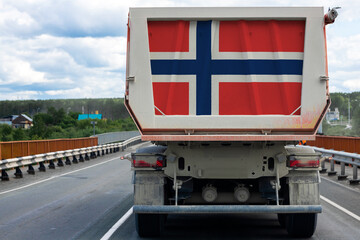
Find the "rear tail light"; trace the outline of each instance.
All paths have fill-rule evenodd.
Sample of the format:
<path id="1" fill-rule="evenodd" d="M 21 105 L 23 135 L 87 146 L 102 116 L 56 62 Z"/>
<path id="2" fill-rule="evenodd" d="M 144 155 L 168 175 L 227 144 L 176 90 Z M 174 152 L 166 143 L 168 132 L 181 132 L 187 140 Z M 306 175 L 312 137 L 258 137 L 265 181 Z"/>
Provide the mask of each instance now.
<path id="1" fill-rule="evenodd" d="M 159 155 L 150 155 L 134 154 L 132 157 L 132 166 L 135 168 L 148 168 L 161 169 L 164 167 L 166 167 L 166 160 L 165 156 Z"/>
<path id="2" fill-rule="evenodd" d="M 318 168 L 320 165 L 320 159 L 298 158 L 300 157 L 297 156 L 290 156 L 288 162 L 288 167 L 293 168 Z"/>

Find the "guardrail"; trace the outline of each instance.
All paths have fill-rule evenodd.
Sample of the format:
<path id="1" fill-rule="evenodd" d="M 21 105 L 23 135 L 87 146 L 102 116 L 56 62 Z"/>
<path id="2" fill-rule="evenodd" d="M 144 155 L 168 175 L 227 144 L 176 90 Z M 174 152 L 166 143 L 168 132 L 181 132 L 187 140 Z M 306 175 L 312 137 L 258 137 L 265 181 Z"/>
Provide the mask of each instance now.
<path id="1" fill-rule="evenodd" d="M 342 151 L 350 153 L 360 153 L 360 138 L 358 137 L 353 137 L 335 136 L 317 135 L 315 141 L 307 141 L 307 145 L 319 147 L 320 148 L 337 150 L 338 151 Z"/>
<path id="2" fill-rule="evenodd" d="M 358 169 L 360 166 L 360 154 L 344 152 L 342 151 L 330 150 L 322 148 L 309 146 L 299 146 L 297 147 L 308 148 L 312 148 L 317 152 L 321 153 L 323 157 L 327 157 L 328 161 L 330 165 L 330 171 L 327 171 L 327 169 L 325 165 L 326 161 L 322 161 L 321 164 L 321 173 L 325 173 L 327 172 L 329 176 L 338 174 L 336 170 L 335 172 L 335 162 L 340 162 L 340 175 L 338 175 L 338 180 L 345 180 L 349 177 L 346 175 L 345 170 L 346 165 L 348 165 L 352 167 L 352 179 L 349 179 L 349 183 L 352 184 L 358 184 L 360 180 L 358 178 Z"/>
<path id="3" fill-rule="evenodd" d="M 138 136 L 140 136 L 140 132 L 138 131 L 124 131 L 122 132 L 113 132 L 98 134 L 93 137 L 98 137 L 98 145 L 110 143 L 123 141 L 130 138 Z"/>
<path id="4" fill-rule="evenodd" d="M 78 148 L 83 148 L 98 145 L 98 139 L 95 137 L 90 137 L 88 138 L 62 139 L 42 140 L 20 141 L 0 142 L 0 160 L 5 159 L 20 157 L 39 154 L 44 153 L 52 152 L 66 150 Z"/>
<path id="5" fill-rule="evenodd" d="M 130 138 L 141 135 L 140 134 L 139 131 L 124 131 L 120 132 L 112 132 L 100 134 L 95 135 L 98 139 L 98 144 L 100 145 L 110 143 L 123 141 Z"/>
<path id="6" fill-rule="evenodd" d="M 46 171 L 45 163 L 49 163 L 48 167 L 51 169 L 55 169 L 55 161 L 57 161 L 57 166 L 61 167 L 65 165 L 63 161 L 64 159 L 66 165 L 70 165 L 73 163 L 83 162 L 99 156 L 111 153 L 125 150 L 128 147 L 137 144 L 141 142 L 141 137 L 137 136 L 120 143 L 107 144 L 90 147 L 73 149 L 69 150 L 46 153 L 29 156 L 8 159 L 0 161 L 1 180 L 8 181 L 9 177 L 6 171 L 15 168 L 15 177 L 22 178 L 23 174 L 20 168 L 27 166 L 28 168 L 27 172 L 30 174 L 35 174 L 35 169 L 34 171 L 33 165 L 39 164 L 39 171 Z"/>

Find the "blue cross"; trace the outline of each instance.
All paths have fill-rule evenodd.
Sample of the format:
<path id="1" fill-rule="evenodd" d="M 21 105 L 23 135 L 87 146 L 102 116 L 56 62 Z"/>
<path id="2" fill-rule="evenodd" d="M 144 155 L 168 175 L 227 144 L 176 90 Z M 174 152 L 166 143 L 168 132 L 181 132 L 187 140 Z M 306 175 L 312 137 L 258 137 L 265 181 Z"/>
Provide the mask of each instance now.
<path id="1" fill-rule="evenodd" d="M 153 75 L 196 75 L 196 115 L 211 115 L 211 75 L 248 75 L 252 74 L 263 75 L 302 75 L 303 61 L 301 60 L 220 60 L 212 60 L 211 53 L 211 21 L 197 21 L 196 42 L 196 60 L 151 60 L 151 69 Z"/>

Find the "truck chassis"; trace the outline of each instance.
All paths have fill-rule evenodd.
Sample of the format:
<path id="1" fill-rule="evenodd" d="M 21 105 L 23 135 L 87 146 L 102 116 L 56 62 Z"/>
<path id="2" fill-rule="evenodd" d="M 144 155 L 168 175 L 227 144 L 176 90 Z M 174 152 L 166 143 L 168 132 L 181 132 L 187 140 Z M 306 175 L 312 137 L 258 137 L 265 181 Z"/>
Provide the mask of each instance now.
<path id="1" fill-rule="evenodd" d="M 319 169 L 320 155 L 311 149 L 299 148 L 286 142 L 155 142 L 155 146 L 142 148 L 127 157 L 133 164 L 134 176 L 133 180 L 134 188 L 134 210 L 136 218 L 136 228 L 140 237 L 148 237 L 160 235 L 165 223 L 167 214 L 191 214 L 276 213 L 280 224 L 285 227 L 291 236 L 302 237 L 311 237 L 315 231 L 317 215 L 321 210 L 319 195 Z"/>

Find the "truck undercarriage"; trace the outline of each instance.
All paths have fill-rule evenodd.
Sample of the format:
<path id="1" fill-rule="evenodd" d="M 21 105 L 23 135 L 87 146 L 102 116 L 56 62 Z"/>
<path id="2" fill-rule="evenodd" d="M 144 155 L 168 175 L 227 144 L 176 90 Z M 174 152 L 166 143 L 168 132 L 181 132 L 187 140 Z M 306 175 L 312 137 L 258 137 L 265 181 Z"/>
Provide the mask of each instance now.
<path id="1" fill-rule="evenodd" d="M 160 235 L 166 219 L 166 214 L 195 214 L 256 213 L 277 213 L 280 224 L 285 227 L 290 235 L 301 237 L 310 237 L 315 230 L 317 213 L 321 212 L 318 185 L 320 180 L 318 173 L 320 155 L 311 150 L 298 148 L 285 142 L 172 142 L 166 143 L 162 142 L 155 146 L 140 149 L 127 158 L 132 161 L 134 173 L 134 211 L 136 215 L 136 227 L 140 236 L 146 237 Z"/>

